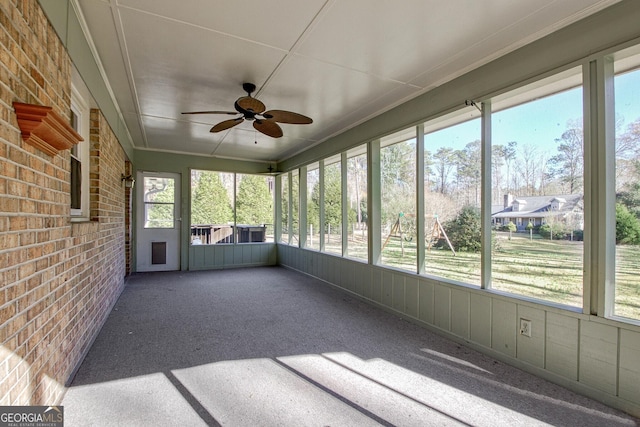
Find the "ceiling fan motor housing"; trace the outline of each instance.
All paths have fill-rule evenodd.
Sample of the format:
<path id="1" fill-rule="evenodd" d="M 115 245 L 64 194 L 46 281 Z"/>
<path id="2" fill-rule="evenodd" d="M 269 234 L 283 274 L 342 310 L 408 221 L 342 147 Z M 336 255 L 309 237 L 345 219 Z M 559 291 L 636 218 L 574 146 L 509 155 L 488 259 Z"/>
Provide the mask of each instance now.
<path id="1" fill-rule="evenodd" d="M 255 84 L 246 82 L 242 84 L 243 89 L 248 93 L 249 96 L 252 92 L 254 92 L 256 88 Z"/>
<path id="2" fill-rule="evenodd" d="M 250 96 L 244 96 L 235 101 L 234 106 L 237 111 L 242 114 L 248 119 L 253 119 L 255 115 L 264 112 L 266 108 L 262 102 L 257 99 Z"/>

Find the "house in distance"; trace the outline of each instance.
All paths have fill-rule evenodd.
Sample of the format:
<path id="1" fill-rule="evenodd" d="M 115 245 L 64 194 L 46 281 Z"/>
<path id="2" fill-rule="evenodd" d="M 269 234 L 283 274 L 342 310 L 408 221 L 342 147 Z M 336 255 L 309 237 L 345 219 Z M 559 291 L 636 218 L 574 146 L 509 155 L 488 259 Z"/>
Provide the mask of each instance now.
<path id="1" fill-rule="evenodd" d="M 503 207 L 494 211 L 492 215 L 492 225 L 498 227 L 505 225 L 511 222 L 516 225 L 518 231 L 526 231 L 530 222 L 536 229 L 544 224 L 559 223 L 564 224 L 567 230 L 584 230 L 584 207 L 582 194 L 535 196 L 515 197 L 510 194 L 505 194 Z"/>

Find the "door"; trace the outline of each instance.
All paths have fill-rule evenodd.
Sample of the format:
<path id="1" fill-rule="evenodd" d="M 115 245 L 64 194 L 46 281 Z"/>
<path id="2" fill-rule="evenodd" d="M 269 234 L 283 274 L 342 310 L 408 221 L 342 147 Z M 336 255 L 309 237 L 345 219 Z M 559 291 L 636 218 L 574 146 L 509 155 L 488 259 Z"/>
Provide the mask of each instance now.
<path id="1" fill-rule="evenodd" d="M 180 214 L 181 210 L 180 201 L 180 175 L 173 173 L 138 172 L 136 182 L 139 189 L 136 193 L 137 220 L 136 233 L 137 238 L 136 251 L 137 260 L 136 265 L 138 272 L 162 271 L 180 270 L 180 233 L 181 221 Z"/>

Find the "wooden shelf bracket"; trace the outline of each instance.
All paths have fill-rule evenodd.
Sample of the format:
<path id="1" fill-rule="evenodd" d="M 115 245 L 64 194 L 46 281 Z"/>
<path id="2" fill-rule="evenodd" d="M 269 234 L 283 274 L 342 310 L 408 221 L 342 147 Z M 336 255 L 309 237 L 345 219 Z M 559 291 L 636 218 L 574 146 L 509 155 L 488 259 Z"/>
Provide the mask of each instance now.
<path id="1" fill-rule="evenodd" d="M 52 107 L 43 106 L 14 102 L 13 105 L 16 112 L 19 127 L 20 127 L 22 138 L 25 142 L 52 156 L 56 155 L 59 151 L 71 148 L 74 145 L 84 140 L 70 125 L 67 121 L 54 111 Z"/>

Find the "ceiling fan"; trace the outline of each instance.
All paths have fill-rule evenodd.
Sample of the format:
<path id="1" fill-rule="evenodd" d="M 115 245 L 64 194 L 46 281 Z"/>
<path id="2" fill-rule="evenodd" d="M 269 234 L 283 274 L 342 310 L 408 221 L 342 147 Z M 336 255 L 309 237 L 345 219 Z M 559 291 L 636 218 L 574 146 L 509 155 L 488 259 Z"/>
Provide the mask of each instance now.
<path id="1" fill-rule="evenodd" d="M 219 132 L 233 127 L 243 122 L 244 120 L 253 121 L 253 127 L 258 131 L 268 136 L 275 138 L 279 138 L 283 136 L 283 132 L 278 123 L 293 124 L 310 124 L 313 122 L 311 118 L 297 113 L 283 110 L 266 110 L 265 104 L 250 95 L 255 91 L 256 87 L 253 83 L 243 83 L 242 87 L 247 92 L 247 96 L 243 96 L 237 99 L 234 104 L 236 111 L 207 111 L 185 112 L 181 114 L 222 114 L 233 115 L 240 114 L 242 116 L 220 122 L 211 128 L 210 132 Z"/>
<path id="2" fill-rule="evenodd" d="M 282 171 L 279 171 L 278 168 L 270 164 L 268 167 L 266 172 L 259 172 L 257 173 L 261 175 L 274 176 L 278 175 L 282 173 Z"/>

